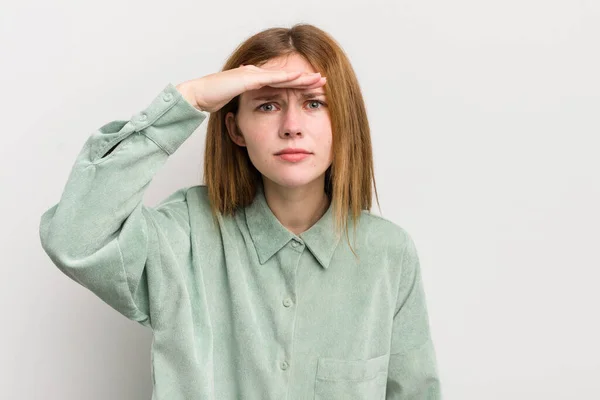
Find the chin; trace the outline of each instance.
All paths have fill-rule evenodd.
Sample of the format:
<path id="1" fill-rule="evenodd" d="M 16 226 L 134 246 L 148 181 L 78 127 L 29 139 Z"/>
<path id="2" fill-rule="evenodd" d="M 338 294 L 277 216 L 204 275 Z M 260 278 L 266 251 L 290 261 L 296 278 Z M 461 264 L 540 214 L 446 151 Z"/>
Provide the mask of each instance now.
<path id="1" fill-rule="evenodd" d="M 318 179 L 318 177 L 296 176 L 274 176 L 270 175 L 272 176 L 267 176 L 267 178 L 277 185 L 282 187 L 291 188 L 299 187 L 307 185 L 313 182 Z"/>
<path id="2" fill-rule="evenodd" d="M 281 179 L 279 180 L 274 180 L 275 183 L 280 186 L 288 188 L 302 187 L 311 183 L 311 180 L 291 179 Z"/>

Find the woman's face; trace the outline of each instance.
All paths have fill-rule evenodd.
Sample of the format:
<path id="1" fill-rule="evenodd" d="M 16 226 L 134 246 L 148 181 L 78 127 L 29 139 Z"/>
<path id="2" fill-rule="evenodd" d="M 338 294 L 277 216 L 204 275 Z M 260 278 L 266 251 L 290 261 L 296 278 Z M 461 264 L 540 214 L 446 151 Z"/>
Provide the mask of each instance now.
<path id="1" fill-rule="evenodd" d="M 332 162 L 332 135 L 330 118 L 323 87 L 311 89 L 276 88 L 264 86 L 262 88 L 241 93 L 237 117 L 230 113 L 226 116 L 226 123 L 231 138 L 238 145 L 247 147 L 250 160 L 264 178 L 282 187 L 295 188 L 310 184 L 324 187 L 325 172 Z M 306 73 L 318 72 L 302 57 L 294 54 L 284 58 L 272 59 L 259 67 L 266 69 L 294 71 L 301 70 Z M 276 154 L 289 147 L 304 149 L 310 153 L 299 160 L 286 159 Z M 315 95 L 304 97 L 311 92 Z"/>

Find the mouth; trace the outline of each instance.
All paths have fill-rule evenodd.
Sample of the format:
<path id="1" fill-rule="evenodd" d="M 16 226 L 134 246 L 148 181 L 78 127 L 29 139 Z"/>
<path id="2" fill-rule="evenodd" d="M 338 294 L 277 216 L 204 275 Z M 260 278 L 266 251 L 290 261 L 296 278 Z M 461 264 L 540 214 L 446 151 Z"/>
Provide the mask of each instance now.
<path id="1" fill-rule="evenodd" d="M 276 153 L 275 154 L 275 155 L 290 154 L 311 154 L 310 152 L 304 149 L 298 148 L 288 148 Z"/>
<path id="2" fill-rule="evenodd" d="M 276 157 L 286 161 L 295 162 L 301 161 L 311 155 L 310 153 L 304 152 L 294 152 L 290 153 L 284 153 L 276 154 Z"/>

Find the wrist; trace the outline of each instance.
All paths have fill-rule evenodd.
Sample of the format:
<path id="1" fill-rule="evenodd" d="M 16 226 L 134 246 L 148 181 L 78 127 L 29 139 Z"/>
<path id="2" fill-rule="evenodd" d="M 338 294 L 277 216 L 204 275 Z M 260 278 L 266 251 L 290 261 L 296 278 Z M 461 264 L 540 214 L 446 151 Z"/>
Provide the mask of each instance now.
<path id="1" fill-rule="evenodd" d="M 176 89 L 180 92 L 183 98 L 191 105 L 195 108 L 201 111 L 205 111 L 197 104 L 194 92 L 190 86 L 190 85 L 187 81 L 176 85 Z"/>

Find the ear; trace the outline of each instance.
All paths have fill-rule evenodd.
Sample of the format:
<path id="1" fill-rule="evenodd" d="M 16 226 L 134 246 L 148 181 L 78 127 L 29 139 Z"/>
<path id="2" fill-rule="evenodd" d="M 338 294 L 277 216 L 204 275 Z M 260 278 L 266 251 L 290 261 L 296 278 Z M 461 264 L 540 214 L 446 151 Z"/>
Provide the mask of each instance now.
<path id="1" fill-rule="evenodd" d="M 245 140 L 239 129 L 235 120 L 235 114 L 229 111 L 225 117 L 225 122 L 227 129 L 229 135 L 232 141 L 238 145 L 244 147 L 246 146 Z"/>

